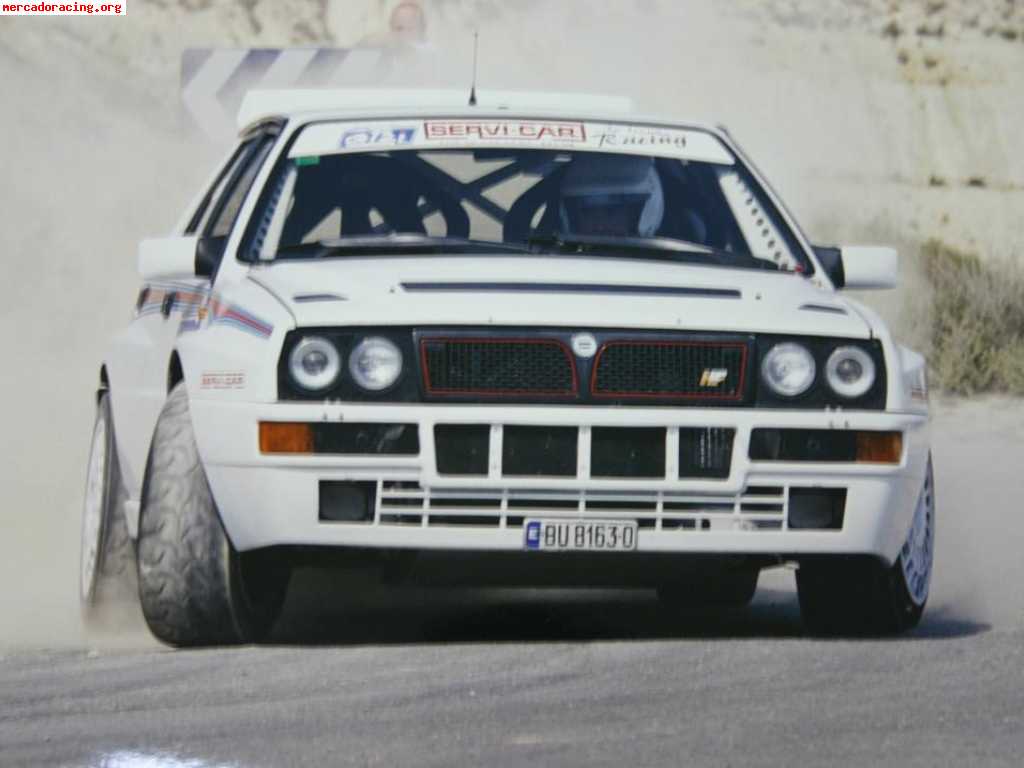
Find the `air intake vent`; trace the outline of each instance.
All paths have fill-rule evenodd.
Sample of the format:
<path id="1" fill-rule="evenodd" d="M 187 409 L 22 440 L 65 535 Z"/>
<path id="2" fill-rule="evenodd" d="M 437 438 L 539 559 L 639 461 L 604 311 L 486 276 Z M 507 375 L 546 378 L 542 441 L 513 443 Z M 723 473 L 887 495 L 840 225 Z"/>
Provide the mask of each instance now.
<path id="1" fill-rule="evenodd" d="M 741 342 L 656 341 L 614 341 L 605 345 L 598 353 L 592 387 L 593 396 L 604 398 L 674 398 L 728 401 L 738 402 L 744 399 L 748 345 Z"/>
<path id="2" fill-rule="evenodd" d="M 551 339 L 423 338 L 420 343 L 425 390 L 432 396 L 502 396 L 513 395 L 574 397 L 577 391 L 576 369 L 569 349 L 562 341 Z"/>

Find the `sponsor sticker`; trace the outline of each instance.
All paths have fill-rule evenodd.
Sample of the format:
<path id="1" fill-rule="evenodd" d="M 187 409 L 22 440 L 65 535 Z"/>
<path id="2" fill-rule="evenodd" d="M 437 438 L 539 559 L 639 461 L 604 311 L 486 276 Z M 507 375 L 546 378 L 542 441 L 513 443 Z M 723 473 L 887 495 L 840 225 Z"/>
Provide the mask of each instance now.
<path id="1" fill-rule="evenodd" d="M 679 130 L 652 127 L 608 125 L 596 138 L 598 148 L 615 150 L 625 147 L 632 149 L 640 148 L 647 149 L 661 149 L 676 150 L 682 152 L 686 150 L 688 142 L 687 132 Z"/>
<path id="2" fill-rule="evenodd" d="M 617 124 L 606 124 L 592 132 L 593 143 L 598 151 L 625 153 L 677 158 L 687 160 L 711 162 L 721 164 L 733 164 L 732 157 L 720 142 L 712 135 L 704 132 L 667 127 Z"/>
<path id="3" fill-rule="evenodd" d="M 363 147 L 399 146 L 411 144 L 416 137 L 417 126 L 365 125 L 357 125 L 347 129 L 342 133 L 339 145 L 342 150 Z"/>
<path id="4" fill-rule="evenodd" d="M 733 165 L 735 161 L 729 150 L 712 134 L 693 129 L 619 123 L 497 118 L 448 118 L 426 120 L 415 125 L 406 120 L 367 122 L 336 122 L 311 125 L 302 130 L 288 153 L 298 166 L 319 162 L 323 156 L 345 153 L 403 149 L 410 150 L 496 148 L 530 148 L 634 154 Z"/>
<path id="5" fill-rule="evenodd" d="M 587 137 L 586 128 L 583 123 L 568 122 L 485 120 L 448 120 L 446 121 L 428 121 L 424 123 L 424 135 L 427 140 L 457 140 L 476 139 L 480 141 L 551 142 L 584 143 Z"/>
<path id="6" fill-rule="evenodd" d="M 240 390 L 245 388 L 246 384 L 246 377 L 244 372 L 240 371 L 209 371 L 201 373 L 200 388 L 206 390 Z"/>

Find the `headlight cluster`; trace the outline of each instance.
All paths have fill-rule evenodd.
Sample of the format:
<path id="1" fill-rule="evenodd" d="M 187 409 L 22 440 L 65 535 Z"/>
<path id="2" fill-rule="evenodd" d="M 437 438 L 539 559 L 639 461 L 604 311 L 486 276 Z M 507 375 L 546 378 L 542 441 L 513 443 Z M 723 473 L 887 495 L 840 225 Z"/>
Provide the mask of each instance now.
<path id="1" fill-rule="evenodd" d="M 816 375 L 816 364 L 813 356 L 807 348 L 800 344 L 791 342 L 776 344 L 765 356 L 761 366 L 762 378 L 777 395 L 784 397 L 796 397 L 803 394 L 813 385 Z"/>
<path id="2" fill-rule="evenodd" d="M 305 391 L 316 392 L 328 389 L 336 382 L 341 371 L 340 355 L 334 344 L 323 337 L 311 336 L 302 339 L 294 348 L 289 357 L 289 369 L 294 383 Z"/>
<path id="3" fill-rule="evenodd" d="M 401 374 L 403 366 L 402 353 L 394 343 L 384 337 L 372 337 L 361 340 L 353 350 L 349 358 L 349 372 L 357 385 L 368 391 L 379 392 L 387 389 L 395 383 Z"/>
<path id="4" fill-rule="evenodd" d="M 342 373 L 342 353 L 333 341 L 322 336 L 311 335 L 302 338 L 293 348 L 288 358 L 288 371 L 293 383 L 303 391 L 310 393 L 324 392 L 336 386 Z M 403 367 L 403 357 L 399 348 L 389 339 L 375 336 L 362 339 L 355 344 L 348 356 L 347 367 L 351 379 L 359 388 L 372 393 L 381 392 L 393 386 L 401 375 Z"/>
<path id="5" fill-rule="evenodd" d="M 842 397 L 850 399 L 858 398 L 866 394 L 873 387 L 876 377 L 876 366 L 870 355 L 861 348 L 853 346 L 844 346 L 836 349 L 829 357 L 826 366 L 826 380 L 833 391 Z"/>
<path id="6" fill-rule="evenodd" d="M 814 356 L 809 348 L 799 342 L 783 342 L 775 345 L 764 356 L 761 367 L 761 378 L 774 394 L 783 398 L 796 398 L 808 392 L 817 380 L 818 367 Z M 852 400 L 862 397 L 872 390 L 877 378 L 877 367 L 871 355 L 860 346 L 844 345 L 836 348 L 829 354 L 824 366 L 824 378 L 831 391 L 840 398 Z"/>

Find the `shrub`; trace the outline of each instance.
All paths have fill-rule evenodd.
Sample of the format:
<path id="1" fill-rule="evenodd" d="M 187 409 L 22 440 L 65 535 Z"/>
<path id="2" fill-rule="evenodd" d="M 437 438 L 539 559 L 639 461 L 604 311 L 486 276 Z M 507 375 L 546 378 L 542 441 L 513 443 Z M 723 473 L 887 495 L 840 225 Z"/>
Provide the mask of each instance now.
<path id="1" fill-rule="evenodd" d="M 924 275 L 931 289 L 926 325 L 930 367 L 934 383 L 942 389 L 959 394 L 997 392 L 1024 395 L 1024 267 L 1008 261 L 984 261 L 975 254 L 962 251 L 934 239 L 922 246 L 921 259 Z"/>

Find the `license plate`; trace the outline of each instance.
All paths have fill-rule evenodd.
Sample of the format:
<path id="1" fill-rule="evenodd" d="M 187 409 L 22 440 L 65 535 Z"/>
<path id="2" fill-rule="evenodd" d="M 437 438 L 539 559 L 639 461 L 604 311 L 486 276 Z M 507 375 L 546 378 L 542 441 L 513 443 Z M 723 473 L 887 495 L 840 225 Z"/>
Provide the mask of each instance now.
<path id="1" fill-rule="evenodd" d="M 532 519 L 526 521 L 524 527 L 524 545 L 527 550 L 540 551 L 634 551 L 637 545 L 637 525 L 635 521 L 554 520 L 540 520 Z"/>

